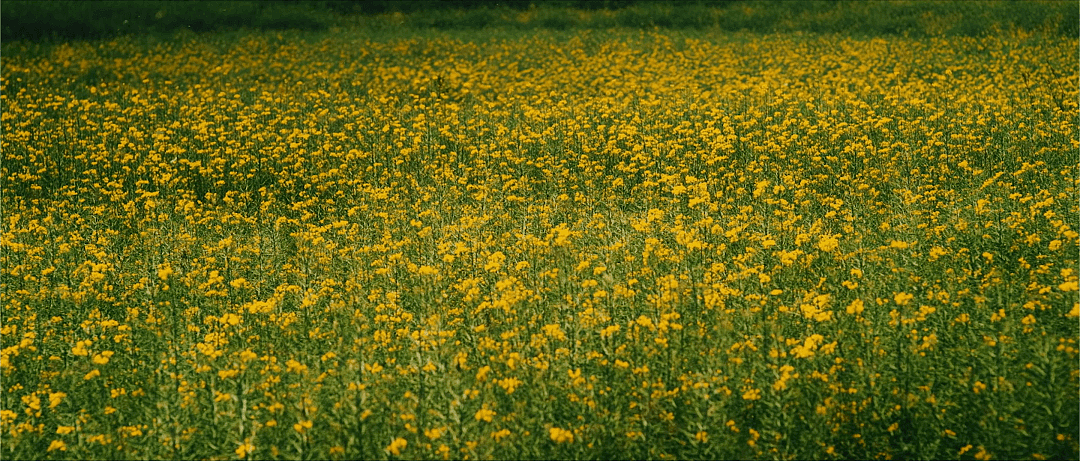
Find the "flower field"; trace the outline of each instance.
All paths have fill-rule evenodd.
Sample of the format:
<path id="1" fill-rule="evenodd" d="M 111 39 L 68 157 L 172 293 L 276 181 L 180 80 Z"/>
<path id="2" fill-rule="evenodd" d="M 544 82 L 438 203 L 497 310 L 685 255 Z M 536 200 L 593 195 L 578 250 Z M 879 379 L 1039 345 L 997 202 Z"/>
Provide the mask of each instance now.
<path id="1" fill-rule="evenodd" d="M 1080 228 L 1077 39 L 1015 31 L 975 39 L 611 30 L 370 37 L 357 33 L 246 32 L 45 44 L 5 44 L 2 65 L 2 250 L 0 254 L 2 455 L 5 459 L 250 458 L 657 458 L 996 458 L 1077 459 L 1080 398 L 1078 267 Z"/>

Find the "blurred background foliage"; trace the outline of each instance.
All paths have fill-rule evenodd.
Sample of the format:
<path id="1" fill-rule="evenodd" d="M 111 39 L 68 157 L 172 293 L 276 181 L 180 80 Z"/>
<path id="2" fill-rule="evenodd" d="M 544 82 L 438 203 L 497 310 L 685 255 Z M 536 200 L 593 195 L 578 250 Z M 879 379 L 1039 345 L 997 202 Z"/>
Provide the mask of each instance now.
<path id="1" fill-rule="evenodd" d="M 722 0 L 700 1 L 567 0 L 563 1 L 517 0 L 494 2 L 473 0 L 229 1 L 7 1 L 0 3 L 0 41 L 97 39 L 129 34 L 172 34 L 182 30 L 196 32 L 247 29 L 273 29 L 324 30 L 340 27 L 378 30 L 395 29 L 585 29 L 634 28 L 705 29 L 767 33 L 797 31 L 862 35 L 975 36 L 1011 29 L 1050 31 L 1065 36 L 1080 36 L 1080 8 L 1073 2 L 1000 1 L 883 1 L 879 2 Z"/>

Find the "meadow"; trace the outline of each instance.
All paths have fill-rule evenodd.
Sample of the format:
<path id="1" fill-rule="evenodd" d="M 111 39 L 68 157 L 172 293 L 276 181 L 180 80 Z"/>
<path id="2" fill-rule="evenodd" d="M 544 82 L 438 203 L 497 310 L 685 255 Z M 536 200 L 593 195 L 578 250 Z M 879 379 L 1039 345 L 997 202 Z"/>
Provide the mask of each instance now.
<path id="1" fill-rule="evenodd" d="M 345 28 L 328 32 L 242 31 L 41 43 L 7 42 L 2 53 L 0 327 L 0 452 L 5 459 L 184 459 L 793 458 L 1077 459 L 1080 410 L 1078 263 L 1080 235 L 1077 37 L 1018 27 L 973 37 L 610 28 L 366 33 Z"/>

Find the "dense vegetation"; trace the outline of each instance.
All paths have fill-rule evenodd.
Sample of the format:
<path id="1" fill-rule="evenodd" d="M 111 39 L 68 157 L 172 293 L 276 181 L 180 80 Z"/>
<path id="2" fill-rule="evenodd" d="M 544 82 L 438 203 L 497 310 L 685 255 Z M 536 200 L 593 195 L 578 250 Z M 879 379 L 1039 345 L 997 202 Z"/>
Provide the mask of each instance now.
<path id="1" fill-rule="evenodd" d="M 1078 40 L 1053 23 L 982 31 L 978 37 L 944 34 L 953 21 L 928 14 L 919 27 L 940 26 L 936 34 L 881 35 L 648 28 L 449 30 L 338 25 L 332 32 L 258 30 L 4 44 L 0 69 L 0 209 L 0 379 L 0 449 L 5 459 L 265 458 L 1077 458 L 1080 398 L 1078 355 Z M 499 12 L 528 25 L 541 9 Z M 575 11 L 583 21 L 600 21 L 616 10 Z M 415 24 L 406 13 L 363 19 Z"/>
<path id="2" fill-rule="evenodd" d="M 997 31 L 1015 29 L 1038 30 L 1065 37 L 1080 36 L 1080 11 L 1070 2 L 997 1 L 987 2 L 921 1 L 863 2 L 823 1 L 624 1 L 618 0 L 542 1 L 506 0 L 493 7 L 488 1 L 195 1 L 31 1 L 11 0 L 0 3 L 2 40 L 41 40 L 100 39 L 135 33 L 168 37 L 177 31 L 215 31 L 240 29 L 289 30 L 365 29 L 371 31 L 474 30 L 482 29 L 549 30 L 626 28 L 699 29 L 768 33 L 800 31 L 862 35 L 953 36 L 981 36 Z"/>

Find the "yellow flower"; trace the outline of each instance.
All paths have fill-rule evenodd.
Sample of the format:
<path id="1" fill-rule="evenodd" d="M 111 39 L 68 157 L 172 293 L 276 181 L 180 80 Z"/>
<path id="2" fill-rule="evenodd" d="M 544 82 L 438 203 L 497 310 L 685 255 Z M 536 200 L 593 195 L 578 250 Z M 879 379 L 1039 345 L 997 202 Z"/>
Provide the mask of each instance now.
<path id="1" fill-rule="evenodd" d="M 516 388 L 520 386 L 522 382 L 516 378 L 512 377 L 495 381 L 499 386 L 503 388 L 507 394 L 511 394 L 515 392 Z"/>
<path id="2" fill-rule="evenodd" d="M 76 427 L 72 426 L 58 426 L 56 432 L 56 434 L 61 435 L 66 435 L 74 431 Z"/>
<path id="3" fill-rule="evenodd" d="M 444 432 L 445 428 L 441 427 L 437 427 L 425 430 L 424 431 L 424 435 L 429 439 L 433 441 L 439 439 Z"/>
<path id="4" fill-rule="evenodd" d="M 553 244 L 557 246 L 563 246 L 568 244 L 569 240 L 573 233 L 574 232 L 570 231 L 565 223 L 561 223 L 550 230 L 548 238 L 553 240 Z"/>
<path id="5" fill-rule="evenodd" d="M 40 398 L 35 393 L 22 396 L 21 400 L 32 410 L 40 410 Z"/>
<path id="6" fill-rule="evenodd" d="M 75 347 L 72 348 L 72 353 L 77 356 L 84 356 L 89 355 L 88 349 L 92 344 L 92 342 L 88 340 L 84 341 L 78 341 Z"/>
<path id="7" fill-rule="evenodd" d="M 818 242 L 817 247 L 822 251 L 826 252 L 830 252 L 838 248 L 839 244 L 839 240 L 835 237 L 826 235 L 820 238 Z"/>
<path id="8" fill-rule="evenodd" d="M 310 420 L 304 420 L 292 425 L 295 431 L 302 434 L 313 427 L 313 422 Z"/>
<path id="9" fill-rule="evenodd" d="M 551 427 L 549 430 L 549 436 L 551 440 L 557 443 L 572 443 L 574 440 L 574 436 L 573 432 L 556 427 Z"/>
<path id="10" fill-rule="evenodd" d="M 620 325 L 612 325 L 607 327 L 600 331 L 601 338 L 607 338 L 611 337 L 620 330 Z"/>
<path id="11" fill-rule="evenodd" d="M 395 456 L 400 455 L 402 451 L 406 448 L 408 442 L 404 439 L 399 437 L 394 439 L 384 450 Z"/>
<path id="12" fill-rule="evenodd" d="M 894 299 L 897 305 L 903 306 L 907 304 L 910 300 L 914 298 L 914 295 L 909 294 L 905 292 L 902 292 L 895 294 Z"/>
<path id="13" fill-rule="evenodd" d="M 48 397 L 49 401 L 49 405 L 48 408 L 53 408 L 59 405 L 62 401 L 68 394 L 61 392 L 57 392 L 55 393 L 49 393 Z"/>
<path id="14" fill-rule="evenodd" d="M 163 265 L 158 268 L 157 274 L 160 280 L 167 281 L 170 276 L 174 273 L 173 269 L 168 265 Z"/>
<path id="15" fill-rule="evenodd" d="M 491 433 L 491 437 L 497 442 L 506 437 L 512 434 L 510 430 L 504 428 L 504 429 Z"/>
<path id="16" fill-rule="evenodd" d="M 67 447 L 65 443 L 60 440 L 53 440 L 47 449 L 47 452 L 58 451 L 56 450 L 62 451 L 66 451 Z"/>
<path id="17" fill-rule="evenodd" d="M 108 363 L 110 359 L 115 353 L 112 351 L 104 351 L 93 356 L 92 361 L 94 364 L 103 365 Z"/>
<path id="18" fill-rule="evenodd" d="M 500 251 L 497 251 L 489 256 L 485 265 L 484 268 L 485 271 L 492 272 L 498 271 L 501 267 L 506 258 L 505 254 Z"/>
<path id="19" fill-rule="evenodd" d="M 119 432 L 125 437 L 136 437 L 141 436 L 144 434 L 139 426 L 125 426 L 120 428 Z"/>
<path id="20" fill-rule="evenodd" d="M 476 412 L 474 416 L 477 421 L 491 422 L 493 417 L 497 413 L 493 411 L 486 408 L 482 408 Z"/>
<path id="21" fill-rule="evenodd" d="M 651 329 L 656 328 L 651 318 L 644 315 L 640 315 L 635 321 L 639 325 Z"/>
<path id="22" fill-rule="evenodd" d="M 287 372 L 300 374 L 305 373 L 308 369 L 308 367 L 293 359 L 290 359 L 286 361 Z"/>
<path id="23" fill-rule="evenodd" d="M 864 310 L 864 302 L 860 299 L 856 299 L 847 306 L 846 311 L 849 314 L 854 315 L 861 314 Z"/>
<path id="24" fill-rule="evenodd" d="M 222 325 L 232 326 L 236 326 L 242 322 L 242 318 L 238 315 L 233 313 L 227 313 L 223 315 L 219 320 Z"/>

